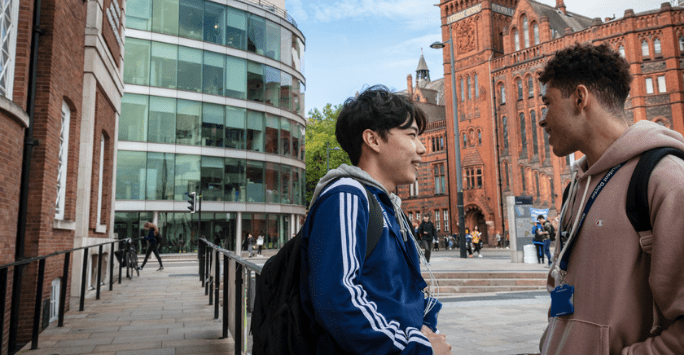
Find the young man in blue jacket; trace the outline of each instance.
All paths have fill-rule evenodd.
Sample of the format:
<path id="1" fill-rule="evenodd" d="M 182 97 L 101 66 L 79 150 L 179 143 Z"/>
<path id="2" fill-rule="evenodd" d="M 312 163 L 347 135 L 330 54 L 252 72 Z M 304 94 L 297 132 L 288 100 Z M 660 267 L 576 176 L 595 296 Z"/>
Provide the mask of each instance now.
<path id="1" fill-rule="evenodd" d="M 339 115 L 336 127 L 336 137 L 341 146 L 348 154 L 354 166 L 343 165 L 331 171 L 321 179 L 314 193 L 302 237 L 302 265 L 301 296 L 304 310 L 316 324 L 316 354 L 451 354 L 451 347 L 436 329 L 437 313 L 442 306 L 437 300 L 424 294 L 427 285 L 420 273 L 420 259 L 411 227 L 404 217 L 400 207 L 401 201 L 393 192 L 397 186 L 413 183 L 425 149 L 418 138 L 426 126 L 426 115 L 405 97 L 392 93 L 385 86 L 373 86 L 345 102 Z M 366 257 L 370 197 L 377 199 L 382 210 L 384 222 L 381 238 L 370 255 Z"/>

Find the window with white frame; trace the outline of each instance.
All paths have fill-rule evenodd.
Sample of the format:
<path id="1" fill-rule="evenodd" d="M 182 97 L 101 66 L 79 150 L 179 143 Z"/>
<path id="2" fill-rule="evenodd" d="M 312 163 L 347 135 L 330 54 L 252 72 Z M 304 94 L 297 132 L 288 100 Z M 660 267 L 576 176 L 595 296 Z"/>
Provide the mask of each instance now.
<path id="1" fill-rule="evenodd" d="M 441 230 L 440 225 L 440 220 L 441 220 L 440 216 L 440 212 L 439 210 L 435 210 L 434 212 L 435 216 L 435 223 L 436 231 L 440 231 Z"/>
<path id="2" fill-rule="evenodd" d="M 662 53 L 661 47 L 661 43 L 659 39 L 657 37 L 654 41 L 654 54 L 657 55 L 661 55 Z"/>
<path id="3" fill-rule="evenodd" d="M 57 186 L 57 195 L 56 202 L 55 219 L 64 220 L 65 199 L 67 176 L 68 149 L 69 143 L 70 110 L 66 102 L 63 101 L 61 117 L 61 125 L 59 139 L 58 170 L 56 188 Z"/>
<path id="4" fill-rule="evenodd" d="M 684 52 L 684 36 L 680 36 L 679 39 L 679 46 L 680 52 Z"/>
<path id="5" fill-rule="evenodd" d="M 416 218 L 420 223 L 421 221 L 421 216 L 420 212 L 416 212 Z"/>
<path id="6" fill-rule="evenodd" d="M 417 180 L 413 183 L 409 185 L 409 196 L 412 197 L 417 196 L 419 195 L 418 182 Z"/>
<path id="7" fill-rule="evenodd" d="M 413 219 L 413 212 L 410 212 L 408 213 L 409 221 L 411 221 L 412 223 Z"/>
<path id="8" fill-rule="evenodd" d="M 105 138 L 104 135 L 101 135 L 100 149 L 99 172 L 99 177 L 97 208 L 97 225 L 101 224 L 102 207 L 103 203 L 102 198 L 103 193 L 104 165 Z"/>
<path id="9" fill-rule="evenodd" d="M 665 93 L 667 92 L 666 85 L 665 76 L 659 76 L 657 77 L 658 91 L 660 93 Z"/>
<path id="10" fill-rule="evenodd" d="M 529 37 L 529 26 L 527 17 L 523 17 L 523 30 L 524 44 L 525 48 L 528 48 L 530 46 Z"/>
<path id="11" fill-rule="evenodd" d="M 16 45 L 18 18 L 19 0 L 0 0 L 0 39 L 1 43 L 0 50 L 0 95 L 12 100 L 16 51 Z"/>
<path id="12" fill-rule="evenodd" d="M 444 229 L 445 232 L 449 232 L 449 214 L 447 209 L 443 210 Z"/>
<path id="13" fill-rule="evenodd" d="M 519 34 L 517 30 L 515 30 L 513 34 L 514 39 L 515 51 L 519 51 L 520 49 L 520 43 Z"/>
<path id="14" fill-rule="evenodd" d="M 646 78 L 645 81 L 646 89 L 646 93 L 649 94 L 653 94 L 654 92 L 653 79 L 651 78 Z"/>
<path id="15" fill-rule="evenodd" d="M 625 50 L 623 45 L 620 45 L 618 49 L 618 51 L 621 56 L 621 57 L 625 58 Z"/>
<path id="16" fill-rule="evenodd" d="M 535 23 L 533 26 L 534 38 L 534 44 L 536 45 L 540 44 L 539 28 L 538 24 Z"/>
<path id="17" fill-rule="evenodd" d="M 506 102 L 505 87 L 502 85 L 501 84 L 500 90 L 501 104 L 505 104 Z"/>
<path id="18" fill-rule="evenodd" d="M 643 40 L 641 44 L 642 56 L 644 57 L 648 57 L 650 56 L 648 42 L 645 40 Z"/>
<path id="19" fill-rule="evenodd" d="M 61 289 L 61 278 L 57 278 L 52 282 L 51 287 L 50 306 L 49 313 L 50 317 L 48 322 L 52 322 L 58 319 L 59 313 L 59 301 Z"/>

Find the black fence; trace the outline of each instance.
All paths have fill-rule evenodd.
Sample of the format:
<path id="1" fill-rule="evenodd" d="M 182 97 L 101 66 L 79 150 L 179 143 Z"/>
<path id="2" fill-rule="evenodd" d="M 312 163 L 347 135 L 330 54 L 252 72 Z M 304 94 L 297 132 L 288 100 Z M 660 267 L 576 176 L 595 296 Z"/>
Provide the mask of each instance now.
<path id="1" fill-rule="evenodd" d="M 105 245 L 111 244 L 109 258 L 109 291 L 113 290 L 114 247 L 116 243 L 124 243 L 123 239 L 58 252 L 38 257 L 29 258 L 0 266 L 0 346 L 2 342 L 2 335 L 4 334 L 6 298 L 8 283 L 8 272 L 11 267 L 14 272 L 14 277 L 9 328 L 9 352 L 13 353 L 19 350 L 17 342 L 19 323 L 19 312 L 24 268 L 34 262 L 38 263 L 36 291 L 31 345 L 31 349 L 38 349 L 38 344 L 40 329 L 40 319 L 42 310 L 43 288 L 45 269 L 45 263 L 48 258 L 64 255 L 62 282 L 60 293 L 58 317 L 58 327 L 62 327 L 64 323 L 64 314 L 69 278 L 70 260 L 72 252 L 83 250 L 83 258 L 79 307 L 79 312 L 84 310 L 89 251 L 90 248 L 98 248 L 96 299 L 99 300 L 101 292 L 102 262 L 103 249 Z M 122 264 L 119 262 L 119 271 L 118 284 L 122 283 Z M 141 239 L 137 237 L 134 241 Z"/>
<path id="2" fill-rule="evenodd" d="M 205 291 L 205 296 L 209 296 L 209 305 L 214 305 L 214 319 L 219 319 L 219 305 L 221 286 L 221 278 L 223 283 L 222 314 L 223 324 L 222 337 L 227 338 L 230 329 L 234 340 L 235 354 L 242 354 L 244 349 L 243 338 L 245 334 L 249 334 L 246 328 L 244 311 L 251 312 L 253 304 L 253 284 L 252 272 L 256 273 L 255 278 L 260 275 L 262 267 L 251 262 L 202 238 L 199 241 L 198 257 L 199 261 L 199 276 Z M 229 297 L 232 289 L 234 298 Z M 229 316 L 229 311 L 233 312 L 233 316 Z M 224 260 L 221 266 L 221 259 Z"/>

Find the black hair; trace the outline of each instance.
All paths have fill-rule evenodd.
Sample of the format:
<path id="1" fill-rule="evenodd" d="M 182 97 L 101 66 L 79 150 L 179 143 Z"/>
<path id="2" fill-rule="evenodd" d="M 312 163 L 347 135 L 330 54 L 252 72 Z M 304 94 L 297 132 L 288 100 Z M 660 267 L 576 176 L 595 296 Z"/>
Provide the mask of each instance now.
<path id="1" fill-rule="evenodd" d="M 544 219 L 545 219 L 544 215 L 541 215 L 541 214 L 537 216 L 537 220 Z"/>
<path id="2" fill-rule="evenodd" d="M 548 61 L 539 77 L 539 81 L 544 84 L 548 83 L 552 87 L 559 89 L 564 97 L 568 97 L 579 85 L 585 85 L 597 98 L 603 104 L 611 111 L 617 114 L 623 114 L 626 99 L 629 94 L 632 77 L 629 71 L 630 67 L 626 60 L 618 53 L 605 44 L 597 45 L 577 43 L 570 47 L 557 51 L 552 59 Z"/>
<path id="3" fill-rule="evenodd" d="M 407 130 L 415 121 L 421 135 L 427 125 L 427 117 L 424 112 L 405 96 L 391 92 L 385 85 L 375 85 L 367 88 L 357 96 L 348 98 L 344 103 L 337 119 L 335 135 L 342 149 L 348 154 L 353 165 L 357 165 L 360 159 L 363 142 L 362 133 L 367 129 L 377 132 L 382 139 L 386 141 L 389 130 L 396 127 Z"/>

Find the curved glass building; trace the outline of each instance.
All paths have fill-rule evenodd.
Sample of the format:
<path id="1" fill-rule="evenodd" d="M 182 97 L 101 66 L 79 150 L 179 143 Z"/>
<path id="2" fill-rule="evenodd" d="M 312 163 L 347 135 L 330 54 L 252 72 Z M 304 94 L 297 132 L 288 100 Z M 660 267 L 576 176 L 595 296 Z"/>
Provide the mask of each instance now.
<path id="1" fill-rule="evenodd" d="M 202 191 L 200 234 L 233 250 L 245 240 L 245 233 L 266 235 L 266 248 L 277 248 L 293 235 L 305 213 L 304 112 L 304 95 L 303 56 L 305 39 L 292 18 L 280 7 L 264 1 L 206 0 L 127 0 L 124 68 L 125 87 L 118 130 L 116 177 L 115 231 L 120 238 L 140 236 L 143 221 L 156 221 L 165 239 L 163 252 L 189 252 L 196 249 L 199 213 L 189 214 L 186 193 Z"/>

